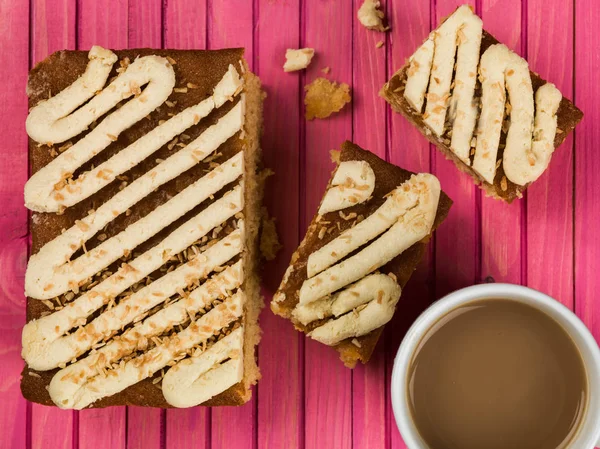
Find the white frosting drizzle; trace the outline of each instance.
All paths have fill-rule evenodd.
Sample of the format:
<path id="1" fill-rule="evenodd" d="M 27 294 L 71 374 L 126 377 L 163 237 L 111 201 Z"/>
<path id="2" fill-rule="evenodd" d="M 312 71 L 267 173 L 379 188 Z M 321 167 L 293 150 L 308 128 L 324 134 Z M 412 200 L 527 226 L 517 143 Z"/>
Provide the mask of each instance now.
<path id="1" fill-rule="evenodd" d="M 99 166 L 81 175 L 70 185 L 63 181 L 83 164 L 108 146 L 120 132 L 128 128 L 147 115 L 164 101 L 168 95 L 159 103 L 138 100 L 145 97 L 150 86 L 138 97 L 111 114 L 87 135 L 32 176 L 25 185 L 25 203 L 28 208 L 36 211 L 55 212 L 78 203 L 112 182 L 115 178 L 138 164 L 161 147 L 208 115 L 216 107 L 222 106 L 224 97 L 230 98 L 239 91 L 242 82 L 231 64 L 228 71 L 216 87 L 213 96 L 194 106 L 188 108 L 152 130 Z M 219 121 L 220 125 L 212 127 L 193 141 L 183 150 L 173 155 L 174 159 L 170 164 L 170 168 L 177 171 L 176 176 L 186 169 L 185 159 L 194 158 L 194 163 L 210 154 L 206 145 L 209 141 L 218 147 L 242 126 L 236 128 L 236 123 L 243 123 L 243 104 L 239 104 Z M 126 119 L 119 116 L 133 101 L 139 110 L 137 114 L 130 113 Z M 138 60 L 112 84 L 128 74 L 130 69 L 149 56 Z M 147 195 L 145 188 L 140 190 L 139 183 L 134 190 L 142 197 Z M 100 98 L 104 92 L 111 91 L 109 87 L 95 98 Z M 182 151 L 186 152 L 178 156 Z"/>
<path id="2" fill-rule="evenodd" d="M 300 305 L 294 309 L 293 316 L 300 322 L 305 325 L 311 322 L 333 316 L 338 317 L 363 304 L 365 304 L 377 298 L 376 292 L 381 289 L 391 292 L 397 292 L 398 298 L 401 291 L 399 285 L 390 277 L 384 274 L 377 273 L 369 275 L 352 285 L 329 297 L 324 298 L 305 305 Z"/>
<path id="3" fill-rule="evenodd" d="M 390 320 L 402 290 L 396 281 L 387 275 L 372 273 L 430 233 L 436 216 L 440 193 L 440 183 L 434 175 L 418 173 L 389 193 L 385 202 L 374 212 L 365 219 L 342 233 L 326 245 L 309 255 L 307 263 L 307 278 L 299 290 L 299 301 L 292 313 L 293 318 L 303 325 L 332 316 L 336 317 L 315 329 L 307 335 L 329 345 L 336 344 L 346 338 L 365 335 Z M 350 257 L 346 256 L 362 247 L 359 251 Z"/>
<path id="4" fill-rule="evenodd" d="M 528 63 L 501 43 L 490 46 L 479 59 L 482 35 L 482 21 L 465 5 L 458 8 L 439 28 L 431 33 L 428 40 L 411 56 L 404 96 L 411 106 L 420 112 L 425 98 L 427 99 L 423 120 L 437 137 L 442 136 L 449 122 L 451 127 L 450 148 L 465 165 L 470 165 L 471 147 L 475 146 L 473 168 L 486 182 L 493 184 L 497 169 L 497 157 L 506 104 L 505 89 L 510 96 L 510 121 L 503 158 L 504 171 L 507 178 L 515 184 L 522 185 L 535 181 L 547 167 L 554 149 L 554 139 L 556 131 L 556 115 L 562 96 L 553 84 L 539 88 L 535 98 L 537 114 L 534 125 L 534 106 L 533 91 Z M 478 63 L 482 86 L 481 111 L 477 124 L 478 106 L 474 97 Z M 476 144 L 471 144 L 477 122 Z"/>
<path id="5" fill-rule="evenodd" d="M 26 273 L 26 293 L 32 297 L 46 299 L 62 294 L 122 257 L 126 251 L 130 251 L 155 234 L 236 179 L 243 174 L 243 153 L 240 152 L 159 207 L 124 230 L 71 262 L 70 257 L 81 245 L 113 219 L 114 215 L 110 211 L 113 205 L 121 203 L 117 211 L 127 207 L 130 202 L 121 202 L 119 197 L 126 197 L 135 190 L 121 191 L 96 211 L 45 245 L 38 253 L 31 256 Z M 140 177 L 133 184 L 141 184 Z"/>
<path id="6" fill-rule="evenodd" d="M 467 115 L 457 114 L 456 118 L 461 129 L 469 134 L 468 143 L 475 127 L 475 117 L 470 115 L 472 108 L 471 103 L 474 92 L 482 31 L 482 20 L 472 12 L 468 5 L 464 5 L 459 8 L 436 30 L 432 32 L 435 48 L 429 85 L 424 121 L 438 137 L 443 134 L 447 111 L 449 103 L 451 85 L 456 53 L 456 74 L 455 89 L 459 88 L 456 101 L 457 105 Z M 467 159 L 469 146 L 467 150 Z"/>
<path id="7" fill-rule="evenodd" d="M 533 90 L 528 65 L 526 61 L 503 45 L 491 45 L 482 56 L 480 69 L 482 80 L 482 108 L 479 124 L 477 145 L 473 167 L 487 182 L 493 183 L 496 171 L 496 160 L 506 101 L 505 90 L 507 91 L 511 106 L 509 114 L 510 122 L 506 139 L 503 162 L 506 176 L 515 184 L 524 185 L 537 179 L 547 167 L 554 148 L 553 144 L 556 131 L 556 115 L 562 96 L 555 86 L 547 83 L 546 88 L 540 88 L 536 94 L 537 116 L 534 130 L 534 107 Z"/>
<path id="8" fill-rule="evenodd" d="M 375 175 L 372 169 L 368 163 L 364 161 L 347 161 L 340 163 L 331 183 L 331 187 L 327 191 L 324 197 L 318 212 L 321 215 L 356 205 L 365 201 L 370 197 L 374 189 L 375 183 Z"/>
<path id="9" fill-rule="evenodd" d="M 508 179 L 519 185 L 525 185 L 538 179 L 548 166 L 554 150 L 554 141 L 557 129 L 557 112 L 562 99 L 562 94 L 553 84 L 547 83 L 538 89 L 535 96 L 536 104 L 536 111 L 533 134 L 533 140 L 530 148 L 523 151 L 518 144 L 513 145 L 512 140 L 509 147 L 507 138 L 507 145 L 503 157 L 503 168 Z M 516 134 L 511 135 L 512 123 L 509 132 L 509 136 L 515 136 Z M 515 107 L 513 103 L 513 112 Z"/>
<path id="10" fill-rule="evenodd" d="M 163 379 L 162 388 L 163 394 L 168 403 L 176 407 L 192 407 L 207 401 L 219 393 L 241 381 L 243 377 L 243 338 L 244 332 L 243 327 L 239 327 L 230 334 L 216 343 L 207 350 L 199 355 L 184 359 L 168 371 Z"/>
<path id="11" fill-rule="evenodd" d="M 347 302 L 343 309 L 351 311 L 316 328 L 306 335 L 320 342 L 329 345 L 334 345 L 345 339 L 364 335 L 386 324 L 392 317 L 401 293 L 400 286 L 392 279 L 385 275 L 372 275 L 365 278 L 360 282 L 365 282 L 357 293 L 361 296 L 345 295 Z"/>
<path id="12" fill-rule="evenodd" d="M 410 181 L 398 187 L 391 192 L 386 200 L 377 210 L 362 221 L 351 228 L 343 232 L 335 239 L 309 255 L 307 265 L 307 274 L 310 278 L 321 272 L 371 240 L 378 236 L 397 222 L 399 218 L 417 205 L 421 194 L 418 184 L 425 175 L 419 174 L 412 177 Z"/>
<path id="13" fill-rule="evenodd" d="M 141 355 L 113 369 L 114 375 L 108 372 L 106 376 L 99 375 L 97 366 L 106 363 L 106 356 L 100 351 L 77 362 L 58 372 L 53 378 L 49 387 L 49 392 L 52 399 L 59 407 L 81 409 L 104 397 L 115 394 L 136 383 L 152 375 L 166 366 L 177 357 L 213 336 L 216 332 L 238 319 L 243 313 L 244 294 L 239 290 L 237 293 L 212 309 L 195 322 L 182 331 L 178 332 L 175 337 L 167 337 L 158 345 Z"/>
<path id="14" fill-rule="evenodd" d="M 434 52 L 434 42 L 431 35 L 410 58 L 410 66 L 408 70 L 407 82 L 405 87 L 404 96 L 412 107 L 418 112 L 422 112 L 423 105 L 429 81 Z"/>
<path id="15" fill-rule="evenodd" d="M 241 260 L 226 269 L 219 268 L 244 251 L 244 221 L 237 219 L 236 228 L 226 236 L 212 242 L 185 263 L 117 302 L 116 297 L 162 266 L 167 260 L 183 251 L 244 209 L 243 178 L 238 184 L 151 248 L 54 313 L 27 323 L 23 330 L 23 357 L 31 369 L 46 370 L 61 367 L 90 350 L 89 355 L 58 372 L 53 378 L 49 390 L 54 403 L 64 408 L 83 408 L 99 399 L 116 393 L 184 357 L 187 351 L 202 343 L 202 355 L 181 372 L 190 372 L 192 397 L 206 401 L 243 377 L 242 343 L 244 330 L 235 330 L 206 351 L 206 341 L 242 316 L 244 295 L 240 288 L 243 278 Z M 32 138 L 42 143 L 62 142 L 85 131 L 91 123 L 111 110 L 120 100 L 136 95 L 134 99 L 106 116 L 93 130 L 32 177 L 26 187 L 26 205 L 34 210 L 59 211 L 92 195 L 226 102 L 232 100 L 242 90 L 243 82 L 232 64 L 215 88 L 212 96 L 158 126 L 96 168 L 84 173 L 72 182 L 65 182 L 77 168 L 108 146 L 121 132 L 140 120 L 166 100 L 175 85 L 174 70 L 165 58 L 150 56 L 139 58 L 101 92 L 117 57 L 110 51 L 95 46 L 90 52 L 87 71 L 70 86 L 52 98 L 37 105 L 28 117 L 27 130 Z M 77 293 L 80 284 L 116 261 L 240 177 L 244 172 L 244 156 L 242 152 L 236 154 L 163 204 L 119 233 L 73 261 L 71 256 L 105 226 L 156 189 L 202 161 L 243 128 L 246 99 L 241 95 L 240 101 L 197 138 L 127 186 L 90 214 L 47 244 L 30 259 L 26 275 L 26 292 L 31 298 L 48 299 L 72 290 Z M 192 316 L 192 324 L 174 336 L 160 340 L 159 336 Z M 217 299 L 230 297 L 194 322 L 193 316 Z M 151 309 L 169 301 L 177 293 L 183 297 L 146 318 Z M 147 348 L 149 339 L 156 343 L 155 347 L 129 360 L 122 358 Z M 219 272 L 187 294 L 182 289 L 199 284 L 213 271 Z M 88 324 L 89 316 L 106 305 L 106 309 Z M 211 387 L 199 388 L 209 378 L 215 381 Z M 186 391 L 171 392 L 174 402 Z M 231 348 L 239 348 L 237 357 Z M 114 336 L 131 324 L 121 335 Z"/>
<path id="16" fill-rule="evenodd" d="M 146 312 L 196 280 L 201 279 L 213 270 L 241 252 L 243 245 L 242 231 L 237 230 L 222 239 L 192 260 L 160 278 L 132 295 L 120 301 L 118 305 L 104 312 L 89 324 L 69 335 L 63 336 L 67 330 L 84 323 L 88 316 L 107 302 L 106 298 L 114 297 L 114 285 L 121 284 L 118 273 L 108 278 L 90 291 L 95 293 L 84 294 L 71 303 L 72 305 L 40 319 L 31 321 L 25 325 L 22 336 L 23 348 L 22 356 L 30 367 L 37 370 L 47 370 L 52 369 L 77 357 L 101 340 L 108 337 Z M 113 289 L 108 296 L 103 290 Z M 119 289 L 116 294 L 121 293 L 125 289 Z"/>
<path id="17" fill-rule="evenodd" d="M 318 300 L 363 277 L 379 268 L 430 233 L 436 214 L 440 191 L 439 182 L 435 176 L 427 174 L 421 174 L 414 176 L 399 188 L 416 189 L 420 192 L 418 204 L 402 213 L 394 225 L 371 244 L 354 255 L 320 273 L 304 282 L 299 292 L 299 304 L 305 304 Z"/>

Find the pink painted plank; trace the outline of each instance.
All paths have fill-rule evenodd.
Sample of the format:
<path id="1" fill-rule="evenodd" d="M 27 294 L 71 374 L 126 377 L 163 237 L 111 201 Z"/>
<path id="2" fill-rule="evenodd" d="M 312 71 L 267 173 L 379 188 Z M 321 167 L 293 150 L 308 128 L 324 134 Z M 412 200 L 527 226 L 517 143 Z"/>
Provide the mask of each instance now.
<path id="1" fill-rule="evenodd" d="M 115 49 L 126 48 L 128 39 L 128 2 L 124 0 L 79 0 L 77 23 L 78 43 L 80 49 L 88 49 L 95 44 Z M 79 413 L 79 449 L 105 448 L 109 447 L 117 449 L 126 447 L 126 407 L 111 407 L 104 409 L 96 409 L 84 410 Z"/>
<path id="2" fill-rule="evenodd" d="M 206 49 L 206 1 L 180 0 L 170 0 L 164 3 L 163 15 L 165 19 L 163 32 L 165 48 L 196 49 Z M 192 447 L 201 449 L 210 447 L 211 429 L 210 422 L 211 410 L 203 407 L 198 407 L 189 409 L 174 409 L 166 411 L 166 448 L 175 449 Z"/>
<path id="3" fill-rule="evenodd" d="M 307 447 L 325 447 L 350 448 L 352 444 L 352 372 L 341 363 L 337 351 L 308 338 L 305 347 L 305 435 Z M 316 48 L 317 58 L 308 69 L 306 77 L 309 82 L 322 75 L 320 68 L 328 65 L 331 69 L 331 78 L 339 82 L 352 83 L 352 27 L 356 20 L 352 2 L 305 0 L 303 10 L 305 29 L 299 45 Z M 349 104 L 343 111 L 327 119 L 305 122 L 305 147 L 301 149 L 304 165 L 301 161 L 301 206 L 300 223 L 303 232 L 315 213 L 334 166 L 330 160 L 329 150 L 340 146 L 343 141 L 352 137 L 352 109 Z"/>
<path id="4" fill-rule="evenodd" d="M 597 31 L 600 26 L 600 10 L 594 0 L 577 1 L 575 12 L 575 72 L 577 76 L 575 86 L 575 101 L 585 114 L 583 121 L 577 129 L 575 139 L 575 176 L 576 182 L 574 203 L 575 230 L 575 310 L 590 329 L 598 341 L 600 341 L 600 298 L 598 294 L 600 283 L 598 275 L 600 268 L 600 228 L 598 222 L 600 215 L 600 191 L 597 184 L 597 175 L 600 171 L 600 160 L 597 154 L 600 143 L 600 111 L 597 100 L 600 96 L 600 87 L 597 82 L 600 69 L 600 44 L 597 37 Z"/>
<path id="5" fill-rule="evenodd" d="M 253 56 L 253 3 L 246 0 L 209 0 L 207 4 L 208 23 L 207 40 L 207 48 L 212 49 L 235 47 L 246 47 L 245 57 L 251 64 Z M 217 407 L 212 410 L 211 431 L 212 437 L 211 444 L 213 448 L 238 447 L 252 447 L 256 434 L 256 389 L 250 402 L 241 407 Z M 237 429 L 232 433 L 231 429 Z M 227 20 L 223 20 L 226 16 Z"/>
<path id="6" fill-rule="evenodd" d="M 24 93 L 27 79 L 29 48 L 28 42 L 29 16 L 29 2 L 25 0 L 14 1 L 0 1 L 0 55 L 9 63 L 0 68 L 3 85 L 0 95 L 0 102 L 3 106 L 0 112 L 0 131 L 4 137 L 0 150 L 0 179 L 5 180 L 0 185 L 0 200 L 2 204 L 0 215 L 0 402 L 0 433 L 2 441 L 7 447 L 20 449 L 26 447 L 29 424 L 27 417 L 27 405 L 20 392 L 19 383 L 23 363 L 20 356 L 21 348 L 21 328 L 25 321 L 25 299 L 23 293 L 23 279 L 27 253 L 27 214 L 22 201 L 23 186 L 27 176 L 27 140 L 24 128 L 24 122 L 27 112 L 27 99 Z"/>
<path id="7" fill-rule="evenodd" d="M 454 200 L 454 205 L 448 217 L 436 233 L 436 259 L 435 263 L 436 283 L 436 297 L 440 297 L 452 291 L 472 284 L 476 279 L 479 269 L 479 214 L 477 208 L 479 189 L 474 184 L 470 177 L 456 169 L 453 163 L 445 159 L 441 152 L 435 149 L 433 162 L 434 172 L 439 179 L 443 190 Z M 444 18 L 450 14 L 459 6 L 465 2 L 461 0 L 439 0 L 435 5 L 435 21 L 434 28 L 438 26 Z"/>
<path id="8" fill-rule="evenodd" d="M 161 48 L 162 34 L 162 0 L 129 0 L 128 5 L 128 44 L 129 48 L 141 48 L 145 47 L 154 48 Z"/>
<path id="9" fill-rule="evenodd" d="M 433 267 L 433 251 L 434 241 L 431 241 L 429 252 L 414 274 L 404 290 L 395 315 L 385 332 L 386 344 L 386 447 L 403 449 L 406 447 L 395 424 L 390 398 L 390 381 L 394 357 L 402 338 L 418 314 L 429 305 L 433 297 L 434 274 Z M 408 2 L 400 4 L 389 2 L 388 14 L 392 29 L 389 34 L 387 79 L 406 62 L 405 61 L 424 40 L 430 29 L 430 5 L 426 2 Z M 428 142 L 405 118 L 388 108 L 388 133 L 390 162 L 415 172 L 430 172 L 431 159 Z"/>
<path id="10" fill-rule="evenodd" d="M 86 50 L 95 45 L 99 45 L 114 49 L 128 48 L 128 0 L 79 0 L 79 5 L 77 21 L 78 25 L 78 40 L 79 49 Z"/>
<path id="11" fill-rule="evenodd" d="M 35 64 L 54 52 L 63 49 L 75 49 L 75 38 L 76 28 L 75 24 L 76 0 L 32 0 L 31 3 L 31 51 L 33 64 Z"/>
<path id="12" fill-rule="evenodd" d="M 503 282 L 520 283 L 526 279 L 521 273 L 527 268 L 521 264 L 522 253 L 520 244 L 525 242 L 525 230 L 521 224 L 525 214 L 525 201 L 516 200 L 510 205 L 500 201 L 487 198 L 479 192 L 481 199 L 481 278 L 485 279 L 490 275 L 496 282 Z M 522 55 L 521 26 L 521 0 L 483 0 L 479 13 L 483 20 L 484 28 L 492 34 L 501 42 L 518 53 Z"/>
<path id="13" fill-rule="evenodd" d="M 383 158 L 386 158 L 386 103 L 376 94 L 386 80 L 386 47 L 376 48 L 377 43 L 381 41 L 387 43 L 387 34 L 369 30 L 362 26 L 356 17 L 356 12 L 364 0 L 353 0 L 353 46 L 354 50 L 353 79 L 353 138 L 354 142 Z M 352 409 L 353 447 L 384 447 L 386 438 L 385 405 L 386 400 L 385 337 L 378 344 L 367 366 L 359 364 L 354 370 L 352 376 Z"/>
<path id="14" fill-rule="evenodd" d="M 547 293 L 569 307 L 573 307 L 573 199 L 573 137 L 571 136 L 554 153 L 548 170 L 528 189 L 527 206 L 527 255 L 528 259 L 527 276 L 529 286 Z M 528 58 L 532 69 L 546 79 L 556 84 L 566 97 L 573 98 L 573 17 L 574 1 L 556 1 L 528 0 Z M 562 29 L 560 36 L 548 31 L 552 29 Z M 578 128 L 577 134 L 585 132 Z"/>
<path id="15" fill-rule="evenodd" d="M 287 447 L 296 449 L 304 446 L 303 359 L 304 336 L 296 332 L 288 321 L 274 315 L 268 309 L 272 294 L 278 287 L 292 254 L 299 242 L 299 219 L 299 148 L 301 109 L 299 98 L 301 73 L 283 73 L 282 67 L 286 48 L 297 48 L 300 38 L 300 13 L 299 0 L 284 2 L 261 0 L 256 5 L 256 16 L 255 41 L 257 54 L 255 71 L 260 77 L 267 95 L 264 108 L 264 133 L 262 140 L 264 165 L 274 170 L 275 174 L 268 182 L 265 194 L 265 204 L 273 216 L 277 217 L 277 227 L 283 248 L 275 260 L 265 265 L 263 272 L 264 293 L 267 309 L 261 315 L 262 340 L 259 349 L 259 362 L 262 378 L 258 385 L 258 440 L 260 447 L 271 448 Z"/>
<path id="16" fill-rule="evenodd" d="M 165 48 L 190 49 L 202 49 L 206 48 L 206 34 L 207 0 L 196 1 L 192 0 L 169 0 L 164 2 L 164 26 L 163 31 Z"/>
<path id="17" fill-rule="evenodd" d="M 76 20 L 75 15 L 75 0 L 52 1 L 46 0 L 34 0 L 31 4 L 31 50 L 32 60 L 36 63 L 42 60 L 54 51 L 65 49 L 75 49 Z M 69 449 L 73 446 L 74 436 L 77 432 L 76 419 L 77 412 L 60 410 L 56 408 L 32 404 L 31 417 L 31 448 L 43 448 L 49 441 L 53 441 L 57 448 Z"/>
<path id="18" fill-rule="evenodd" d="M 162 34 L 161 12 L 162 4 L 161 0 L 129 0 L 128 21 L 128 47 L 133 48 L 147 47 L 156 48 L 161 48 Z M 127 447 L 133 449 L 161 449 L 161 437 L 165 416 L 165 412 L 158 409 L 139 407 L 127 407 Z"/>

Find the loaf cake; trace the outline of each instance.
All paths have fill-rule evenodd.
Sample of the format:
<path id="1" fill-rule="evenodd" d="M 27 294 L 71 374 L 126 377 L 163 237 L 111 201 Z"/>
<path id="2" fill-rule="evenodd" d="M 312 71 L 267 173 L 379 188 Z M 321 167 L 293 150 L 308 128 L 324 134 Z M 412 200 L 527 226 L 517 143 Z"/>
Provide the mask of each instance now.
<path id="1" fill-rule="evenodd" d="M 463 5 L 444 21 L 427 39 L 400 70 L 386 83 L 380 93 L 394 109 L 405 116 L 461 170 L 471 175 L 487 195 L 509 202 L 522 196 L 523 191 L 545 171 L 553 153 L 582 118 L 583 114 L 552 84 L 547 82 L 530 70 L 527 62 L 498 41 L 483 29 L 482 21 L 467 5 Z"/>
<path id="2" fill-rule="evenodd" d="M 345 142 L 342 146 L 337 166 L 315 217 L 310 224 L 304 239 L 293 256 L 284 278 L 271 303 L 274 313 L 291 320 L 296 328 L 319 342 L 333 347 L 340 353 L 341 359 L 348 367 L 354 367 L 358 361 L 365 363 L 369 360 L 385 324 L 391 319 L 403 288 L 423 256 L 432 232 L 446 217 L 452 202 L 440 189 L 440 183 L 434 175 L 423 173 L 415 174 L 391 164 L 350 142 Z"/>
<path id="3" fill-rule="evenodd" d="M 241 405 L 251 398 L 251 386 L 260 378 L 254 351 L 259 339 L 258 316 L 262 303 L 256 269 L 262 181 L 259 169 L 259 135 L 262 122 L 262 93 L 259 79 L 249 72 L 241 48 L 212 51 L 184 51 L 143 49 L 112 51 L 96 46 L 89 51 L 61 51 L 53 54 L 32 69 L 27 87 L 31 110 L 27 119 L 31 177 L 25 187 L 25 204 L 31 211 L 32 248 L 25 279 L 28 318 L 22 334 L 24 369 L 21 385 L 24 398 L 43 404 L 74 409 L 120 405 L 187 407 L 198 405 Z"/>

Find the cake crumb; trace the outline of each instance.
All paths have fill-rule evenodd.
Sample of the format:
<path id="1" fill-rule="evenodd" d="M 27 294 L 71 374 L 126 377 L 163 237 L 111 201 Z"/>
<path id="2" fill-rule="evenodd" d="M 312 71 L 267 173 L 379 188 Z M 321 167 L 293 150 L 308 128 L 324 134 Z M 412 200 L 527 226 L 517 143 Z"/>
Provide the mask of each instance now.
<path id="1" fill-rule="evenodd" d="M 260 250 L 265 260 L 269 261 L 274 259 L 282 247 L 281 243 L 279 241 L 274 218 L 269 216 L 267 209 L 263 207 L 262 214 L 262 227 L 260 241 Z"/>
<path id="2" fill-rule="evenodd" d="M 304 88 L 306 93 L 304 102 L 306 106 L 306 111 L 305 115 L 307 120 L 311 120 L 315 118 L 323 119 L 328 117 L 335 112 L 339 112 L 345 105 L 351 101 L 350 90 L 349 86 L 345 83 L 338 84 L 330 81 L 324 78 L 318 78 Z"/>
<path id="3" fill-rule="evenodd" d="M 321 72 L 325 74 L 329 74 L 331 70 L 329 66 L 324 67 L 321 71 Z"/>
<path id="4" fill-rule="evenodd" d="M 341 153 L 340 150 L 333 149 L 331 150 L 330 151 L 330 157 L 332 162 L 338 164 L 340 163 L 340 157 Z"/>
<path id="5" fill-rule="evenodd" d="M 385 41 L 381 40 L 376 43 L 376 48 L 378 48 L 378 49 L 383 47 L 384 46 L 384 42 Z"/>
<path id="6" fill-rule="evenodd" d="M 357 16 L 361 24 L 368 29 L 381 32 L 389 31 L 389 27 L 384 26 L 383 21 L 385 14 L 379 9 L 380 5 L 380 1 L 376 0 L 365 0 L 358 11 Z"/>
<path id="7" fill-rule="evenodd" d="M 314 55 L 314 49 L 310 48 L 303 48 L 301 49 L 287 49 L 285 54 L 286 60 L 283 67 L 284 72 L 288 72 L 301 70 L 307 68 L 311 61 Z"/>

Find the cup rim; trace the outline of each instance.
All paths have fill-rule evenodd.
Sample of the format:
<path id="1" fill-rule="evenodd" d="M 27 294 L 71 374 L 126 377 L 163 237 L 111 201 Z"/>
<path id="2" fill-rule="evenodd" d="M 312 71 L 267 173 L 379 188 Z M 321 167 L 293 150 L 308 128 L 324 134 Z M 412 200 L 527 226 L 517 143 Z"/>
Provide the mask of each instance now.
<path id="1" fill-rule="evenodd" d="M 398 428 L 407 447 L 412 448 L 423 448 L 428 447 L 420 436 L 412 421 L 411 415 L 406 396 L 406 378 L 410 362 L 415 349 L 424 334 L 439 318 L 452 309 L 472 301 L 503 296 L 509 298 L 524 300 L 531 304 L 540 304 L 551 309 L 558 314 L 575 329 L 581 339 L 592 354 L 591 362 L 595 367 L 597 372 L 600 372 L 600 349 L 595 339 L 589 330 L 576 314 L 563 304 L 548 295 L 528 287 L 506 283 L 490 283 L 473 285 L 452 292 L 431 304 L 413 323 L 404 337 L 395 356 L 391 378 L 391 385 L 390 390 L 393 414 Z M 593 445 L 600 440 L 600 412 L 596 418 L 598 422 L 591 435 L 587 436 L 584 443 Z M 590 419 L 588 414 L 584 420 Z"/>

